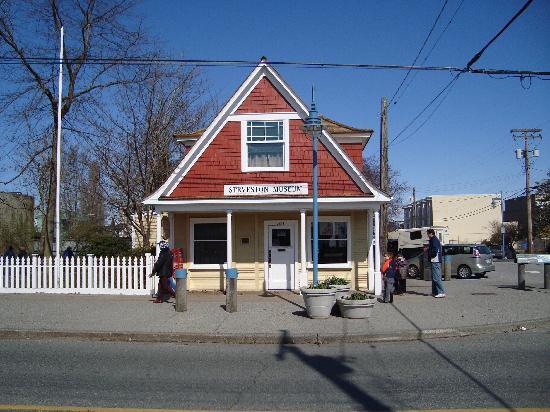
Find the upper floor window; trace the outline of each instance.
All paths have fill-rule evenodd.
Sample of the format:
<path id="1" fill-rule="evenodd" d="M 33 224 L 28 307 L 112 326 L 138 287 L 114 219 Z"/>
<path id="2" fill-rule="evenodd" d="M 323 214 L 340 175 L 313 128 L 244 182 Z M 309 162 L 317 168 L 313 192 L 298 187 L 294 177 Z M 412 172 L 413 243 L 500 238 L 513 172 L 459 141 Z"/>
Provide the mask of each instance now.
<path id="1" fill-rule="evenodd" d="M 289 157 L 288 120 L 275 120 L 271 121 L 256 120 L 243 122 L 243 138 L 242 152 L 243 171 L 289 171 Z"/>

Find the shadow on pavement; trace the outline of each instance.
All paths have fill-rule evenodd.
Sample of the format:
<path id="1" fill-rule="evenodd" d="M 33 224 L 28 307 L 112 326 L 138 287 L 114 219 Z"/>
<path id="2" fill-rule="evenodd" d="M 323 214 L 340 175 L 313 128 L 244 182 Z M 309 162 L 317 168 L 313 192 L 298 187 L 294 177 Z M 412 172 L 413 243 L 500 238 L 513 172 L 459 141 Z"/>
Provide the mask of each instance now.
<path id="1" fill-rule="evenodd" d="M 290 299 L 284 297 L 277 293 L 270 292 L 266 292 L 261 296 L 268 297 L 276 297 L 285 301 L 304 310 L 305 312 L 306 308 L 305 307 L 295 302 Z"/>
<path id="2" fill-rule="evenodd" d="M 276 356 L 277 360 L 284 361 L 286 354 L 290 353 L 294 355 L 305 365 L 311 368 L 340 389 L 344 393 L 361 406 L 362 410 L 386 411 L 392 408 L 371 396 L 366 392 L 352 382 L 346 379 L 346 375 L 352 374 L 354 370 L 348 366 L 341 360 L 332 357 L 319 355 L 309 355 L 305 353 L 298 347 L 291 344 L 292 340 L 287 330 L 283 330 L 280 342 L 279 351 Z"/>
<path id="3" fill-rule="evenodd" d="M 400 310 L 394 305 L 392 305 L 395 310 L 405 319 L 418 331 L 419 337 L 419 341 L 423 343 L 443 359 L 450 365 L 463 374 L 480 388 L 487 394 L 504 407 L 511 411 L 515 410 L 507 402 L 495 393 L 478 379 L 464 369 L 457 363 L 444 354 L 433 345 L 429 342 L 423 339 L 421 335 L 422 329 L 416 324 Z"/>

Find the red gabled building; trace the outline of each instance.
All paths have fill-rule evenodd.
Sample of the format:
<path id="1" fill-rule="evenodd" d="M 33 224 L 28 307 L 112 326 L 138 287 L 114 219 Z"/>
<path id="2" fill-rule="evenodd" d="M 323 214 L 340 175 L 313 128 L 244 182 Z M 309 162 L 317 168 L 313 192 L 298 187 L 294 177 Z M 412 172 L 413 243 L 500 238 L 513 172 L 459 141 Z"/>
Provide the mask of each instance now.
<path id="1" fill-rule="evenodd" d="M 311 277 L 312 146 L 310 136 L 301 129 L 309 109 L 278 73 L 263 59 L 242 84 L 207 128 L 196 133 L 179 135 L 178 139 L 190 148 L 172 175 L 144 204 L 154 206 L 157 212 L 168 212 L 170 224 L 170 241 L 174 247 L 182 247 L 191 289 L 224 289 L 226 267 L 238 268 L 240 290 L 296 289 L 307 284 Z M 362 175 L 362 151 L 372 134 L 372 130 L 353 128 L 324 117 L 318 153 L 319 189 L 319 276 L 337 275 L 350 279 L 354 287 L 380 291 L 380 258 L 377 240 L 379 206 L 391 200 Z"/>

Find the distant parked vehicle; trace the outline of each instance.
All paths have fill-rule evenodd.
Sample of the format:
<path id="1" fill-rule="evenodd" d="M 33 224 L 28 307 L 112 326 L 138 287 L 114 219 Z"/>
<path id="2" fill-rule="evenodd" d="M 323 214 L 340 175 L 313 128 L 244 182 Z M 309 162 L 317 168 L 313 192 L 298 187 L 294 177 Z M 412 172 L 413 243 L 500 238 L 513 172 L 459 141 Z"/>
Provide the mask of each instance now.
<path id="1" fill-rule="evenodd" d="M 470 277 L 473 275 L 483 276 L 488 272 L 495 271 L 495 266 L 493 262 L 493 256 L 489 247 L 485 245 L 467 244 L 450 244 L 443 246 L 443 255 L 451 259 L 451 272 L 456 274 L 456 277 L 460 279 L 465 279 Z"/>
<path id="2" fill-rule="evenodd" d="M 442 246 L 444 256 L 448 256 L 451 261 L 451 273 L 460 279 L 465 279 L 475 275 L 482 277 L 488 272 L 496 270 L 493 261 L 493 255 L 490 248 L 486 245 L 468 244 L 449 244 Z M 410 248 L 402 249 L 401 252 L 406 260 L 408 265 L 408 276 L 411 278 L 417 278 L 421 276 L 422 262 L 424 258 L 423 252 L 423 248 Z"/>
<path id="3" fill-rule="evenodd" d="M 502 248 L 499 246 L 489 246 L 491 253 L 492 254 L 494 259 L 502 259 L 503 257 Z"/>

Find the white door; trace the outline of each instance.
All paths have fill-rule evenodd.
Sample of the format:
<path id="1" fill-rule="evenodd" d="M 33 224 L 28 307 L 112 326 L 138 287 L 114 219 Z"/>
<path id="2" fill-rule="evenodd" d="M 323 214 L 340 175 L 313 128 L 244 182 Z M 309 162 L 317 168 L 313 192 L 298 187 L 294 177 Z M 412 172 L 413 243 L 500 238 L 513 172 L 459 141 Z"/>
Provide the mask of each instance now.
<path id="1" fill-rule="evenodd" d="M 268 228 L 268 288 L 274 290 L 291 290 L 294 286 L 294 263 L 295 259 L 293 226 L 289 225 L 284 225 L 270 226 Z"/>

